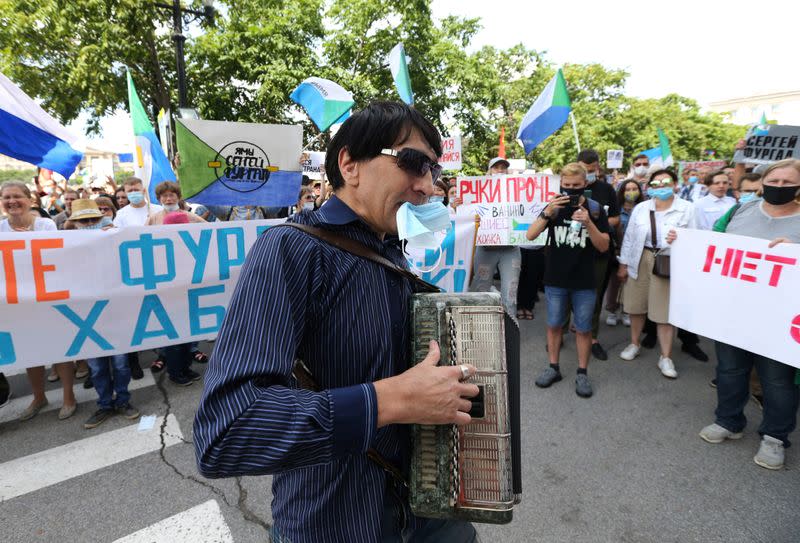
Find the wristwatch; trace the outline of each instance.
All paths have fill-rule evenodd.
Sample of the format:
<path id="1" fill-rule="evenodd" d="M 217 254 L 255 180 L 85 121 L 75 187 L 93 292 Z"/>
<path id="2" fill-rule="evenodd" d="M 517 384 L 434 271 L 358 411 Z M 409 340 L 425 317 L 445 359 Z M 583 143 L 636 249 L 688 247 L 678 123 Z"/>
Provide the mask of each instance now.
<path id="1" fill-rule="evenodd" d="M 548 222 L 549 222 L 551 218 L 548 216 L 547 216 L 545 212 L 546 208 L 540 212 L 540 213 L 538 217 L 543 219 Z"/>

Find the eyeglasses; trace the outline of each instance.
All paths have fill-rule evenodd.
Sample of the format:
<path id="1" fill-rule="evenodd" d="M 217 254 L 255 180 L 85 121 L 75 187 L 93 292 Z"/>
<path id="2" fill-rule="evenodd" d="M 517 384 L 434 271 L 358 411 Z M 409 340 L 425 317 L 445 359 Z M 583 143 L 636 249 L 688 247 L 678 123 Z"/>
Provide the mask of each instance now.
<path id="1" fill-rule="evenodd" d="M 667 179 L 658 180 L 654 180 L 649 183 L 649 186 L 655 188 L 664 187 L 668 187 L 673 185 L 673 182 L 671 178 L 665 178 Z"/>
<path id="2" fill-rule="evenodd" d="M 648 163 L 640 162 L 638 163 L 634 163 L 634 167 L 647 166 L 648 166 Z"/>
<path id="3" fill-rule="evenodd" d="M 417 177 L 422 177 L 431 172 L 432 182 L 436 182 L 440 176 L 442 171 L 442 166 L 435 161 L 431 160 L 429 156 L 418 150 L 411 148 L 404 148 L 398 151 L 391 149 L 382 149 L 380 153 L 382 155 L 397 157 L 397 166 L 403 170 Z"/>
<path id="4" fill-rule="evenodd" d="M 98 207 L 98 210 L 101 212 L 106 212 L 111 211 L 111 209 L 107 207 Z"/>

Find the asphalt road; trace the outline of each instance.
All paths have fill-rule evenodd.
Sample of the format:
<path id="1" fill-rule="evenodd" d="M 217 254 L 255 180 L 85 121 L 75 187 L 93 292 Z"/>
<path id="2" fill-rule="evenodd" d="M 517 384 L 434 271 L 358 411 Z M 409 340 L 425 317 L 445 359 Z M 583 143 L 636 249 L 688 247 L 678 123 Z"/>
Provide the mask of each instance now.
<path id="1" fill-rule="evenodd" d="M 715 392 L 709 385 L 715 362 L 699 363 L 678 352 L 674 357 L 680 377 L 674 382 L 660 376 L 655 351 L 646 351 L 634 362 L 622 362 L 617 355 L 626 344 L 628 329 L 602 327 L 601 340 L 611 353 L 608 362 L 592 361 L 589 370 L 596 392 L 592 399 L 580 399 L 574 392 L 575 353 L 573 336 L 568 337 L 561 361 L 565 380 L 544 391 L 533 385 L 536 373 L 547 363 L 544 347 L 544 306 L 539 306 L 534 321 L 523 321 L 523 378 L 522 385 L 524 494 L 511 525 L 478 527 L 484 542 L 800 542 L 798 496 L 800 489 L 800 452 L 789 448 L 785 470 L 771 473 L 751 461 L 758 447 L 759 409 L 751 402 L 745 411 L 750 422 L 743 440 L 716 445 L 705 444 L 696 434 L 713 419 Z M 197 541 L 266 541 L 265 526 L 271 523 L 269 476 L 208 481 L 196 473 L 191 437 L 193 415 L 202 388 L 197 384 L 187 388 L 174 387 L 163 375 L 133 392 L 133 402 L 146 414 L 168 417 L 147 432 L 138 432 L 132 422 L 115 417 L 94 430 L 84 430 L 82 424 L 95 408 L 92 401 L 83 402 L 74 418 L 59 422 L 53 410 L 24 423 L 10 421 L 0 424 L 0 506 L 0 542 Z M 15 398 L 29 394 L 24 375 L 11 377 Z M 704 339 L 700 345 L 711 354 L 711 342 Z"/>

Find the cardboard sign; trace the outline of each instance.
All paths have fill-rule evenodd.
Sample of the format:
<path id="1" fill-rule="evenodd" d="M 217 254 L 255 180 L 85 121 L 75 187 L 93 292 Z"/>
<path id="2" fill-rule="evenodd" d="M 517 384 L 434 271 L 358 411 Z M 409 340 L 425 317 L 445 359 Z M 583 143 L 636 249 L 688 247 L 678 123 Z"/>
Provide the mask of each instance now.
<path id="1" fill-rule="evenodd" d="M 473 215 L 477 214 L 482 218 L 477 237 L 477 244 L 494 246 L 513 245 L 544 245 L 546 240 L 546 230 L 536 240 L 527 240 L 526 235 L 529 226 L 538 216 L 549 200 L 560 191 L 560 176 L 539 173 L 501 176 L 462 177 L 457 180 L 457 190 L 465 205 L 474 207 L 468 212 Z"/>
<path id="2" fill-rule="evenodd" d="M 621 169 L 623 164 L 623 150 L 607 150 L 607 162 L 606 167 L 610 169 Z"/>
<path id="3" fill-rule="evenodd" d="M 442 155 L 439 159 L 439 164 L 442 166 L 443 170 L 450 171 L 459 171 L 462 167 L 462 157 L 461 136 L 457 135 L 453 137 L 442 139 Z"/>
<path id="4" fill-rule="evenodd" d="M 304 153 L 304 159 L 302 163 L 302 172 L 310 178 L 316 180 L 322 179 L 322 174 L 324 167 L 326 152 L 312 152 L 314 151 Z"/>
<path id="5" fill-rule="evenodd" d="M 800 244 L 781 244 L 769 249 L 769 240 L 698 230 L 679 229 L 677 239 L 671 246 L 671 280 L 669 321 L 676 326 L 793 366 L 800 368 L 800 297 L 796 291 L 800 282 Z"/>
<path id="6" fill-rule="evenodd" d="M 785 125 L 763 125 L 751 127 L 747 132 L 745 149 L 737 151 L 734 155 L 734 161 L 738 163 L 767 164 L 790 158 L 800 158 L 800 127 Z"/>
<path id="7" fill-rule="evenodd" d="M 248 250 L 262 232 L 284 220 L 262 220 L 136 227 L 120 229 L 11 233 L 0 233 L 0 305 L 3 317 L 0 321 L 0 371 L 12 373 L 15 369 L 144 350 L 216 337 Z M 46 329 L 46 341 L 41 340 Z"/>

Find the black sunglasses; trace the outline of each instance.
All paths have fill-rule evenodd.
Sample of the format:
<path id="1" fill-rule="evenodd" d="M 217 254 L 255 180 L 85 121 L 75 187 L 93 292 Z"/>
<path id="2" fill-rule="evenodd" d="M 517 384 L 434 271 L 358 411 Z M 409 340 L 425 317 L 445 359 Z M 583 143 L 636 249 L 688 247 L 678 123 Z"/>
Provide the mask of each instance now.
<path id="1" fill-rule="evenodd" d="M 397 158 L 397 166 L 407 172 L 417 177 L 425 176 L 429 171 L 431 174 L 433 184 L 439 179 L 442 171 L 442 166 L 435 161 L 432 161 L 428 155 L 418 150 L 411 148 L 404 148 L 399 151 L 391 149 L 381 149 L 381 155 L 393 156 Z"/>

